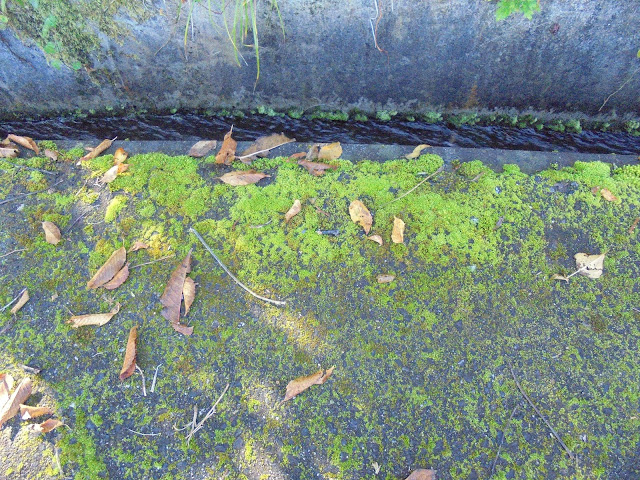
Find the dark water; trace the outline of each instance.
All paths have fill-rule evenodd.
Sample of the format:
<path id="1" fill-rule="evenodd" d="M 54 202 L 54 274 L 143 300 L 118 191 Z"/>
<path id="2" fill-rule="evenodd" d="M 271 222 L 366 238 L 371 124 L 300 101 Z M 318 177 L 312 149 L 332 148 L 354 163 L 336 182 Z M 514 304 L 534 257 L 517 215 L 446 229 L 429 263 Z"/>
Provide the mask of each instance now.
<path id="1" fill-rule="evenodd" d="M 119 139 L 142 140 L 178 140 L 221 139 L 233 123 L 235 140 L 251 141 L 268 133 L 283 133 L 301 142 L 380 143 L 384 144 L 415 145 L 425 143 L 435 146 L 453 146 L 473 148 L 489 148 L 542 151 L 565 151 L 591 153 L 640 154 L 640 138 L 626 133 L 612 133 L 585 131 L 579 134 L 503 126 L 464 125 L 457 128 L 444 123 L 432 124 L 402 120 L 355 122 L 344 122 L 259 115 L 248 115 L 243 118 L 221 117 L 211 117 L 193 114 L 175 114 L 171 115 L 140 115 L 125 117 L 89 118 L 61 118 L 0 122 L 0 134 L 15 133 L 40 139 L 63 140 L 88 140 L 118 137 Z"/>

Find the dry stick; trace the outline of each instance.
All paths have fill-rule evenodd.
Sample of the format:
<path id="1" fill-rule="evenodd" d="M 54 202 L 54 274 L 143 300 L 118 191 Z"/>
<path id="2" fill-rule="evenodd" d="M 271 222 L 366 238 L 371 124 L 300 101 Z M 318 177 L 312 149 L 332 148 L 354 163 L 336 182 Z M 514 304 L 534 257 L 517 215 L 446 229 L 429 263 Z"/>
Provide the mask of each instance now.
<path id="1" fill-rule="evenodd" d="M 201 429 L 206 420 L 207 420 L 216 413 L 215 409 L 222 399 L 226 393 L 229 388 L 230 384 L 227 384 L 225 388 L 220 396 L 210 409 L 205 415 L 201 421 L 196 424 L 197 412 L 197 407 L 194 407 L 194 416 L 192 424 L 192 429 L 186 438 L 188 444 L 195 433 Z"/>
<path id="2" fill-rule="evenodd" d="M 273 149 L 277 148 L 283 145 L 290 143 L 295 140 L 290 140 L 286 142 L 284 142 L 275 146 L 245 155 L 241 156 L 238 156 L 234 157 L 238 160 L 241 160 L 247 158 L 258 155 L 258 154 L 268 152 Z"/>
<path id="3" fill-rule="evenodd" d="M 53 185 L 34 192 L 25 193 L 17 195 L 9 199 L 3 200 L 5 201 L 0 202 L 0 206 L 1 205 L 11 202 L 20 198 L 40 193 L 54 187 L 63 181 L 63 179 L 61 179 Z"/>
<path id="4" fill-rule="evenodd" d="M 501 448 L 505 438 L 507 430 L 510 426 L 511 421 L 519 405 L 516 405 L 513 409 L 510 416 L 508 420 L 504 431 L 497 451 L 496 456 L 492 464 L 492 467 L 489 476 L 489 480 L 493 476 L 498 459 L 499 459 Z"/>
<path id="5" fill-rule="evenodd" d="M 512 376 L 519 390 L 529 404 L 542 419 L 550 430 L 552 434 L 568 455 L 572 460 L 575 459 L 575 455 L 569 448 L 562 440 L 559 435 L 536 406 L 520 384 L 515 374 L 511 365 L 509 363 L 509 368 Z"/>
<path id="6" fill-rule="evenodd" d="M 263 224 L 257 225 L 250 225 L 249 228 L 255 229 L 262 228 L 270 224 L 274 220 L 269 220 L 269 221 Z"/>
<path id="7" fill-rule="evenodd" d="M 126 427 L 125 427 L 127 430 L 135 434 L 142 436 L 158 436 L 162 434 L 160 433 L 144 433 L 135 431 Z"/>
<path id="8" fill-rule="evenodd" d="M 286 302 L 282 301 L 274 300 L 261 296 L 252 291 L 235 277 L 221 261 L 215 254 L 200 235 L 194 228 L 190 227 L 190 231 L 196 235 L 196 236 L 206 249 L 229 276 L 242 288 L 253 296 L 259 299 L 264 301 L 275 305 L 282 306 L 286 305 Z"/>
<path id="9" fill-rule="evenodd" d="M 2 255 L 0 255 L 0 258 L 2 258 L 10 255 L 14 253 L 18 253 L 19 252 L 24 251 L 27 249 L 25 248 L 21 249 L 14 249 L 14 250 Z"/>
<path id="10" fill-rule="evenodd" d="M 137 268 L 143 266 L 153 264 L 161 261 L 166 259 L 175 257 L 175 254 L 173 254 L 151 261 L 129 267 L 129 269 Z"/>
<path id="11" fill-rule="evenodd" d="M 163 365 L 161 364 L 155 368 L 155 372 L 153 377 L 152 384 L 150 390 L 151 393 L 154 393 L 155 389 L 156 381 L 159 368 Z"/>
<path id="12" fill-rule="evenodd" d="M 0 309 L 0 313 L 4 311 L 19 299 L 22 295 L 27 289 L 27 287 L 20 291 L 20 292 L 16 297 L 3 307 Z"/>
<path id="13" fill-rule="evenodd" d="M 75 224 L 82 219 L 88 215 L 93 210 L 98 207 L 94 206 L 93 206 L 86 212 L 80 216 L 74 221 L 72 223 L 67 229 L 65 232 L 65 234 L 69 233 Z"/>
<path id="14" fill-rule="evenodd" d="M 399 197 L 377 208 L 382 208 L 387 206 L 403 198 L 419 187 L 424 183 L 443 170 L 444 166 L 442 166 L 439 168 L 434 172 L 430 175 L 426 177 L 415 186 L 405 193 Z"/>
<path id="15" fill-rule="evenodd" d="M 611 98 L 623 89 L 633 78 L 638 71 L 640 71 L 640 67 L 638 67 L 632 73 L 622 85 L 615 91 L 608 96 L 598 110 L 598 114 L 601 111 L 610 99 Z"/>
<path id="16" fill-rule="evenodd" d="M 145 382 L 145 378 L 142 370 L 137 364 L 136 366 L 136 371 L 137 369 L 140 373 L 142 378 L 142 384 L 143 396 L 147 397 Z"/>

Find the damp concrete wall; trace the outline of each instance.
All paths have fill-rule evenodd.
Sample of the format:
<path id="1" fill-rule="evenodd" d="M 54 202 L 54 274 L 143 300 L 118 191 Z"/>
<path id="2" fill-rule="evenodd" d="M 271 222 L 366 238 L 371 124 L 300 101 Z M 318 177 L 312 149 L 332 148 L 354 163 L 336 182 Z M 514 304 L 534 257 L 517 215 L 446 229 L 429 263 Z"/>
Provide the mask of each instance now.
<path id="1" fill-rule="evenodd" d="M 7 27 L 0 31 L 0 115 L 85 111 L 112 111 L 233 108 L 307 108 L 415 111 L 466 108 L 510 109 L 638 116 L 640 112 L 640 7 L 635 0 L 542 1 L 541 10 L 530 21 L 517 13 L 500 22 L 495 19 L 496 3 L 484 0 L 277 0 L 285 32 L 283 36 L 277 13 L 268 0 L 256 3 L 260 66 L 258 82 L 254 47 L 239 45 L 239 67 L 224 25 L 225 14 L 229 25 L 233 13 L 216 11 L 220 2 L 168 0 L 130 2 L 99 0 L 92 10 L 77 10 L 85 1 L 40 0 L 39 9 L 8 1 Z M 47 17 L 63 17 L 65 4 L 77 9 L 43 33 Z M 244 43 L 253 43 L 251 32 Z"/>

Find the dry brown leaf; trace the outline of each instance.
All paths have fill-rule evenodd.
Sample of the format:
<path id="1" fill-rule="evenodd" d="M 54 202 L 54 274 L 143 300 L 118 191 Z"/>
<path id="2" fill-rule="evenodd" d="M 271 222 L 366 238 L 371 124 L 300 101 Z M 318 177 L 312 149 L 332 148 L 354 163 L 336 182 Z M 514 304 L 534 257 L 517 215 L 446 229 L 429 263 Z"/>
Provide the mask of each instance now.
<path id="1" fill-rule="evenodd" d="M 104 288 L 108 290 L 113 290 L 117 288 L 123 284 L 127 279 L 129 275 L 129 263 L 126 263 L 121 270 L 117 272 L 113 278 L 110 281 L 103 285 L 103 289 Z"/>
<path id="2" fill-rule="evenodd" d="M 146 249 L 149 248 L 149 245 L 141 241 L 136 241 L 129 250 L 129 253 L 137 251 L 142 249 Z"/>
<path id="3" fill-rule="evenodd" d="M 235 158 L 235 154 L 237 143 L 231 136 L 232 135 L 233 127 L 232 127 L 229 132 L 225 134 L 223 143 L 220 150 L 217 154 L 215 158 L 215 163 L 218 164 L 230 165 Z"/>
<path id="4" fill-rule="evenodd" d="M 16 143 L 28 149 L 33 150 L 39 156 L 40 151 L 36 143 L 32 138 L 28 137 L 15 135 L 13 134 L 9 134 L 6 139 Z"/>
<path id="5" fill-rule="evenodd" d="M 382 246 L 383 244 L 383 240 L 381 236 L 377 234 L 375 234 L 367 237 L 368 239 L 377 243 Z"/>
<path id="6" fill-rule="evenodd" d="M 403 220 L 394 216 L 394 220 L 391 238 L 393 242 L 397 244 L 404 243 L 404 234 L 405 224 Z"/>
<path id="7" fill-rule="evenodd" d="M 0 427 L 7 421 L 17 414 L 21 405 L 25 402 L 31 394 L 32 390 L 32 381 L 27 377 L 25 377 L 11 395 L 4 405 L 0 406 Z"/>
<path id="8" fill-rule="evenodd" d="M 184 334 L 182 335 L 188 336 L 192 335 L 193 331 L 193 327 L 187 326 L 183 324 L 177 323 L 171 323 L 172 328 L 179 333 Z"/>
<path id="9" fill-rule="evenodd" d="M 335 367 L 332 367 L 325 371 L 321 369 L 310 375 L 296 378 L 288 383 L 286 387 L 286 393 L 282 402 L 285 402 L 293 398 L 307 389 L 314 385 L 324 384 L 332 374 Z"/>
<path id="10" fill-rule="evenodd" d="M 49 432 L 56 428 L 64 425 L 64 423 L 59 420 L 54 418 L 50 418 L 44 422 L 37 424 L 33 424 L 26 427 L 29 432 L 34 433 L 39 433 L 44 434 Z"/>
<path id="11" fill-rule="evenodd" d="M 636 217 L 629 228 L 628 231 L 629 234 L 632 234 L 640 222 L 640 217 Z"/>
<path id="12" fill-rule="evenodd" d="M 66 323 L 70 324 L 74 328 L 78 328 L 84 326 L 94 325 L 101 326 L 109 322 L 114 315 L 117 314 L 120 308 L 119 302 L 112 310 L 111 312 L 103 314 L 88 314 L 76 316 L 72 316 Z"/>
<path id="13" fill-rule="evenodd" d="M 286 212 L 285 217 L 285 222 L 287 223 L 296 215 L 301 211 L 301 204 L 300 200 L 296 199 L 293 204 L 291 208 Z"/>
<path id="14" fill-rule="evenodd" d="M 389 274 L 381 274 L 377 276 L 377 282 L 382 284 L 383 283 L 389 283 L 395 280 L 395 275 Z"/>
<path id="15" fill-rule="evenodd" d="M 127 160 L 128 156 L 128 153 L 121 147 L 115 151 L 113 159 L 114 164 L 118 165 L 123 163 Z"/>
<path id="16" fill-rule="evenodd" d="M 436 475 L 437 471 L 430 469 L 419 469 L 412 472 L 405 480 L 436 480 Z"/>
<path id="17" fill-rule="evenodd" d="M 220 177 L 219 178 L 220 180 L 229 185 L 236 186 L 243 186 L 257 183 L 262 179 L 271 176 L 269 175 L 251 170 L 252 171 L 236 171 L 227 173 Z"/>
<path id="18" fill-rule="evenodd" d="M 592 186 L 591 192 L 592 194 L 597 195 L 598 194 L 600 190 L 600 186 L 594 186 L 593 188 Z"/>
<path id="19" fill-rule="evenodd" d="M 160 301 L 164 307 L 161 313 L 164 318 L 168 320 L 172 324 L 179 324 L 180 316 L 180 307 L 182 299 L 183 286 L 185 282 L 186 275 L 190 272 L 191 256 L 191 249 L 183 261 L 174 270 L 171 275 Z"/>
<path id="20" fill-rule="evenodd" d="M 421 154 L 422 150 L 427 149 L 425 148 L 430 148 L 431 146 L 427 144 L 421 144 L 414 148 L 414 150 L 409 154 L 405 155 L 405 158 L 410 160 L 418 158 Z"/>
<path id="21" fill-rule="evenodd" d="M 20 407 L 20 416 L 22 420 L 26 420 L 40 416 L 45 415 L 50 415 L 54 413 L 50 407 L 46 406 L 40 406 L 40 407 L 21 404 Z"/>
<path id="22" fill-rule="evenodd" d="M 578 253 L 574 255 L 576 262 L 576 266 L 579 271 L 578 273 L 593 279 L 599 278 L 603 272 L 605 254 L 594 255 L 590 255 L 583 253 Z"/>
<path id="23" fill-rule="evenodd" d="M 106 184 L 110 183 L 115 180 L 119 172 L 118 173 L 120 164 L 116 164 L 107 170 L 100 180 L 101 182 Z"/>
<path id="24" fill-rule="evenodd" d="M 115 138 L 111 140 L 107 139 L 103 140 L 101 143 L 80 159 L 80 161 L 84 161 L 96 158 L 99 155 L 110 147 L 115 139 Z"/>
<path id="25" fill-rule="evenodd" d="M 562 280 L 567 282 L 568 284 L 569 282 L 569 277 L 561 275 L 562 274 L 554 274 L 551 278 L 551 280 Z"/>
<path id="26" fill-rule="evenodd" d="M 318 160 L 328 160 L 330 161 L 338 159 L 342 154 L 342 148 L 340 142 L 335 142 L 330 144 L 322 146 L 319 151 L 318 156 Z"/>
<path id="27" fill-rule="evenodd" d="M 14 380 L 12 375 L 3 373 L 0 376 L 0 409 L 4 405 L 9 398 L 11 390 L 13 390 L 14 384 Z"/>
<path id="28" fill-rule="evenodd" d="M 138 326 L 133 326 L 130 330 L 126 347 L 124 360 L 123 365 L 119 377 L 121 381 L 122 381 L 129 377 L 134 373 L 136 365 L 136 352 L 137 330 Z"/>
<path id="29" fill-rule="evenodd" d="M 373 218 L 370 212 L 364 204 L 359 200 L 355 200 L 351 202 L 349 207 L 349 211 L 352 221 L 362 226 L 365 232 L 368 234 L 372 226 Z"/>
<path id="30" fill-rule="evenodd" d="M 218 145 L 216 140 L 201 140 L 194 144 L 189 150 L 188 155 L 195 158 L 199 158 L 203 157 Z"/>
<path id="31" fill-rule="evenodd" d="M 59 154 L 57 151 L 49 149 L 45 149 L 44 152 L 45 156 L 55 162 L 56 160 L 57 162 Z"/>
<path id="32" fill-rule="evenodd" d="M 49 243 L 55 245 L 61 241 L 61 233 L 58 227 L 54 223 L 47 221 L 42 222 L 42 226 L 45 233 L 45 240 Z"/>
<path id="33" fill-rule="evenodd" d="M 18 312 L 27 302 L 30 299 L 28 291 L 26 288 L 18 301 L 11 310 L 11 313 L 14 314 Z"/>
<path id="34" fill-rule="evenodd" d="M 325 170 L 330 169 L 334 170 L 338 168 L 337 165 L 331 165 L 319 162 L 315 162 L 309 161 L 305 159 L 300 159 L 297 163 L 307 169 L 308 172 L 314 176 L 319 176 L 324 174 Z"/>
<path id="35" fill-rule="evenodd" d="M 118 169 L 117 172 L 119 174 L 125 172 L 129 169 L 129 164 L 128 164 L 121 163 L 117 164 Z"/>
<path id="36" fill-rule="evenodd" d="M 19 152 L 18 149 L 11 147 L 0 147 L 0 158 L 16 158 Z"/>
<path id="37" fill-rule="evenodd" d="M 241 155 L 238 159 L 245 163 L 249 163 L 257 157 L 264 157 L 267 155 L 268 151 L 285 144 L 295 141 L 295 139 L 291 139 L 283 134 L 271 134 L 273 135 L 264 136 L 259 138 L 251 145 L 247 149 L 243 151 Z"/>
<path id="38" fill-rule="evenodd" d="M 111 280 L 122 268 L 126 261 L 126 250 L 124 246 L 114 251 L 114 252 L 105 263 L 96 273 L 87 284 L 87 289 L 93 289 L 98 288 Z"/>
<path id="39" fill-rule="evenodd" d="M 190 277 L 186 277 L 183 286 L 183 297 L 185 308 L 184 316 L 187 315 L 189 310 L 195 299 L 196 289 L 196 283 Z"/>
<path id="40" fill-rule="evenodd" d="M 602 188 L 600 191 L 601 196 L 606 200 L 610 202 L 614 202 L 618 200 L 618 198 L 610 191 L 608 189 Z"/>

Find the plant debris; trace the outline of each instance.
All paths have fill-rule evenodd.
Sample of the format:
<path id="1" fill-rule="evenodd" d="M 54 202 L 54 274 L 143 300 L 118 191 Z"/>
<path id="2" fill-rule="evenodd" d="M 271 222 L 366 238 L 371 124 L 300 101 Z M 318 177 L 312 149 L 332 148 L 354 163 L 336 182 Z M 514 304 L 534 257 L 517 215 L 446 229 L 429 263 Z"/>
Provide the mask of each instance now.
<path id="1" fill-rule="evenodd" d="M 215 158 L 215 163 L 218 164 L 230 165 L 235 158 L 235 152 L 237 147 L 237 143 L 232 137 L 233 126 L 230 130 L 224 137 L 223 143 L 220 150 L 217 154 Z"/>
<path id="2" fill-rule="evenodd" d="M 109 322 L 113 316 L 119 312 L 120 308 L 119 302 L 109 313 L 101 314 L 88 314 L 76 316 L 72 316 L 66 323 L 70 324 L 74 328 L 78 328 L 84 326 L 94 325 L 101 326 Z"/>
<path id="3" fill-rule="evenodd" d="M 113 161 L 115 165 L 123 164 L 127 159 L 128 157 L 128 153 L 121 147 L 115 151 L 113 158 Z"/>
<path id="4" fill-rule="evenodd" d="M 282 403 L 286 402 L 314 385 L 320 385 L 325 383 L 331 376 L 335 367 L 331 367 L 325 371 L 321 369 L 310 375 L 299 377 L 289 382 L 286 387 L 286 393 Z"/>
<path id="5" fill-rule="evenodd" d="M 391 237 L 393 242 L 397 244 L 404 243 L 404 234 L 405 224 L 403 220 L 394 216 L 393 228 Z"/>
<path id="6" fill-rule="evenodd" d="M 301 211 L 301 204 L 300 200 L 296 199 L 293 204 L 291 208 L 286 212 L 285 217 L 285 223 L 287 223 L 296 215 Z"/>
<path id="7" fill-rule="evenodd" d="M 80 159 L 80 162 L 93 159 L 97 157 L 106 150 L 112 145 L 113 141 L 115 141 L 117 137 L 113 139 L 106 139 L 102 141 L 99 145 L 94 148 L 90 149 L 90 151 Z"/>
<path id="8" fill-rule="evenodd" d="M 136 352 L 137 330 L 138 326 L 133 326 L 130 330 L 126 347 L 124 360 L 123 362 L 123 366 L 119 375 L 119 379 L 122 381 L 129 377 L 134 373 L 136 365 Z"/>
<path id="9" fill-rule="evenodd" d="M 87 284 L 87 289 L 95 289 L 101 287 L 114 278 L 114 277 L 122 268 L 126 261 L 126 250 L 124 246 L 113 252 L 113 253 L 101 268 L 96 273 Z"/>
<path id="10" fill-rule="evenodd" d="M 302 166 L 302 167 L 306 168 L 309 173 L 314 176 L 320 176 L 324 174 L 326 170 L 330 169 L 334 170 L 338 168 L 337 165 L 331 165 L 319 162 L 315 162 L 304 159 L 297 160 L 298 165 Z"/>
<path id="11" fill-rule="evenodd" d="M 46 242 L 50 244 L 57 245 L 61 240 L 61 233 L 58 227 L 54 223 L 49 221 L 44 221 L 46 222 L 42 222 L 42 227 L 45 233 L 45 238 Z"/>
<path id="12" fill-rule="evenodd" d="M 373 218 L 370 212 L 367 208 L 361 201 L 356 199 L 357 200 L 352 201 L 349 207 L 350 216 L 353 222 L 358 224 L 362 226 L 366 234 L 368 234 L 372 226 Z"/>
<path id="13" fill-rule="evenodd" d="M 185 309 L 184 316 L 187 316 L 189 310 L 195 299 L 196 291 L 196 283 L 190 277 L 186 277 L 183 286 L 183 297 L 184 305 Z"/>
<path id="14" fill-rule="evenodd" d="M 227 173 L 218 178 L 228 185 L 237 186 L 243 186 L 257 183 L 264 178 L 271 177 L 269 175 L 252 170 L 248 171 L 235 171 Z"/>
<path id="15" fill-rule="evenodd" d="M 36 143 L 32 138 L 24 136 L 20 136 L 12 134 L 9 134 L 6 139 L 6 141 L 11 141 L 35 152 L 36 156 L 40 154 L 40 151 Z"/>
<path id="16" fill-rule="evenodd" d="M 603 273 L 604 262 L 605 254 L 594 255 L 590 255 L 583 253 L 578 253 L 574 255 L 576 262 L 577 272 L 575 272 L 593 279 L 599 278 Z"/>
<path id="17" fill-rule="evenodd" d="M 421 154 L 422 150 L 426 149 L 431 147 L 431 145 L 425 144 L 421 144 L 414 148 L 414 150 L 409 154 L 405 155 L 405 159 L 412 160 L 418 158 Z"/>
<path id="18" fill-rule="evenodd" d="M 328 160 L 330 161 L 338 159 L 342 154 L 343 151 L 340 142 L 335 142 L 327 145 L 322 146 L 319 150 L 318 155 L 318 160 Z"/>
<path id="19" fill-rule="evenodd" d="M 266 136 L 258 138 L 255 142 L 242 152 L 241 156 L 236 157 L 244 163 L 250 163 L 257 157 L 265 157 L 269 151 L 285 144 L 296 141 L 283 134 L 274 134 Z"/>
<path id="20" fill-rule="evenodd" d="M 203 157 L 209 153 L 213 149 L 217 146 L 217 140 L 201 140 L 194 144 L 189 150 L 188 155 L 195 158 L 199 158 Z"/>
<path id="21" fill-rule="evenodd" d="M 27 377 L 25 377 L 14 391 L 6 402 L 2 405 L 0 405 L 0 427 L 7 421 L 16 415 L 20 409 L 20 405 L 26 401 L 31 394 L 32 390 L 32 381 Z"/>
<path id="22" fill-rule="evenodd" d="M 129 275 L 129 263 L 126 263 L 115 275 L 110 281 L 103 285 L 103 289 L 104 288 L 108 290 L 112 290 L 117 288 L 123 284 L 127 279 Z"/>
<path id="23" fill-rule="evenodd" d="M 389 274 L 381 274 L 377 276 L 377 282 L 381 284 L 385 283 L 389 283 L 395 280 L 395 275 Z"/>
<path id="24" fill-rule="evenodd" d="M 381 247 L 383 244 L 383 240 L 381 236 L 377 234 L 373 234 L 375 235 L 368 236 L 367 239 L 379 244 Z"/>
<path id="25" fill-rule="evenodd" d="M 190 272 L 191 256 L 191 249 L 183 261 L 174 270 L 171 275 L 160 301 L 164 308 L 161 313 L 164 318 L 168 320 L 173 328 L 180 333 L 188 336 L 192 334 L 193 328 L 180 324 L 180 309 L 186 275 Z"/>
<path id="26" fill-rule="evenodd" d="M 149 248 L 149 245 L 141 241 L 137 241 L 129 248 L 129 253 L 135 252 L 142 249 L 146 249 Z"/>
<path id="27" fill-rule="evenodd" d="M 59 420 L 54 418 L 51 418 L 39 424 L 28 425 L 27 428 L 31 433 L 45 434 L 65 424 Z"/>
<path id="28" fill-rule="evenodd" d="M 27 302 L 30 299 L 29 294 L 27 289 L 25 288 L 20 298 L 16 304 L 13 307 L 10 312 L 15 315 Z"/>
<path id="29" fill-rule="evenodd" d="M 437 471 L 430 469 L 419 469 L 412 472 L 405 480 L 436 480 L 436 475 Z"/>
<path id="30" fill-rule="evenodd" d="M 50 415 L 54 413 L 50 407 L 46 406 L 42 406 L 40 407 L 36 406 L 32 406 L 21 404 L 20 407 L 20 416 L 22 420 L 29 420 L 29 419 L 44 415 Z"/>

